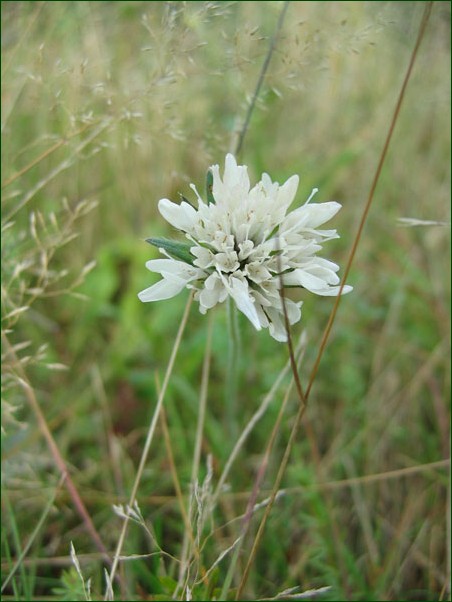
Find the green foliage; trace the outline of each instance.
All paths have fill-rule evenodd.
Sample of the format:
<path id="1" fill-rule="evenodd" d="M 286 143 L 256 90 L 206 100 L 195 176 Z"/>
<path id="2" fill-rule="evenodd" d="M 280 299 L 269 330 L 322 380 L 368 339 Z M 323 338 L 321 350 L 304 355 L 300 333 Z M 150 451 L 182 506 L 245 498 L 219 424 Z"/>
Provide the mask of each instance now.
<path id="1" fill-rule="evenodd" d="M 68 570 L 63 570 L 61 577 L 61 585 L 53 588 L 53 592 L 58 600 L 71 602 L 80 601 L 85 601 L 86 599 L 85 591 L 81 580 L 75 568 L 71 568 Z"/>
<path id="2" fill-rule="evenodd" d="M 168 254 L 175 259 L 180 260 L 193 265 L 193 257 L 190 252 L 191 244 L 179 242 L 163 238 L 149 238 L 145 240 L 152 245 L 160 249 L 161 248 L 168 253 Z"/>

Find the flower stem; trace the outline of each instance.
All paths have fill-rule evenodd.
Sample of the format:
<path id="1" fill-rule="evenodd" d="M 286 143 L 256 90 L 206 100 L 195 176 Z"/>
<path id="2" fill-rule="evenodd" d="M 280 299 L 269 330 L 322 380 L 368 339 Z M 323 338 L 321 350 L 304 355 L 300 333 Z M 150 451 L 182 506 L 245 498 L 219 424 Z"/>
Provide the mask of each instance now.
<path id="1" fill-rule="evenodd" d="M 235 439 L 238 430 L 237 413 L 237 395 L 239 375 L 238 366 L 239 366 L 240 338 L 237 311 L 231 298 L 228 298 L 228 308 L 227 312 L 228 322 L 228 357 L 225 393 L 226 397 L 225 401 L 227 417 L 227 424 L 228 434 Z"/>
<path id="2" fill-rule="evenodd" d="M 113 562 L 109 577 L 112 582 L 117 570 L 126 534 L 130 516 L 129 511 L 133 506 L 135 502 L 139 486 L 155 431 L 157 423 L 163 403 L 168 385 L 182 337 L 188 318 L 189 312 L 193 298 L 193 293 L 190 293 L 185 308 L 179 327 L 168 364 L 162 386 L 148 431 L 144 447 L 137 472 L 128 504 L 127 517 L 124 521 L 113 560 Z M 107 599 L 107 595 L 103 599 Z"/>

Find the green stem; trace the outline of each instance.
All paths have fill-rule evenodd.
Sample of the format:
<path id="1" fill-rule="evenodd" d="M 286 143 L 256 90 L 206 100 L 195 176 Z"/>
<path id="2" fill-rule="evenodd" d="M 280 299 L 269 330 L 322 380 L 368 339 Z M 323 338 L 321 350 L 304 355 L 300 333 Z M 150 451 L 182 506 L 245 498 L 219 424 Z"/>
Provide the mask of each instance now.
<path id="1" fill-rule="evenodd" d="M 239 370 L 240 334 L 239 334 L 237 310 L 232 299 L 228 297 L 228 309 L 227 313 L 228 319 L 228 356 L 225 393 L 226 397 L 225 402 L 226 406 L 227 424 L 228 432 L 231 437 L 236 438 L 238 428 L 237 413 L 237 397 L 239 374 Z"/>

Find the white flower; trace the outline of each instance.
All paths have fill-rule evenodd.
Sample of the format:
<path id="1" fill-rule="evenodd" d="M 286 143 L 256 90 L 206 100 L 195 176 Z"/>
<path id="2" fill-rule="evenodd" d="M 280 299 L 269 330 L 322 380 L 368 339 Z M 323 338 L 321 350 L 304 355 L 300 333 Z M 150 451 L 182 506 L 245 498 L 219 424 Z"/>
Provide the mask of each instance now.
<path id="1" fill-rule="evenodd" d="M 177 243 L 163 239 L 149 239 L 168 258 L 148 261 L 145 266 L 151 271 L 162 274 L 162 280 L 138 294 L 142 302 L 166 299 L 178 294 L 183 288 L 195 288 L 195 297 L 202 313 L 222 302 L 229 296 L 258 330 L 268 327 L 272 337 L 279 341 L 287 340 L 280 290 L 282 281 L 284 287 L 302 287 L 318 295 L 335 296 L 339 291 L 338 265 L 316 255 L 322 248 L 324 242 L 338 237 L 336 230 L 322 230 L 317 228 L 331 219 L 342 208 L 337 202 L 309 203 L 317 190 L 316 188 L 304 205 L 287 214 L 296 193 L 299 180 L 297 175 L 292 176 L 281 186 L 273 182 L 267 174 L 251 189 L 246 166 L 238 166 L 234 157 L 230 153 L 226 156 L 224 176 L 221 180 L 218 164 L 211 167 L 213 201 L 205 203 L 192 184 L 198 200 L 197 209 L 185 200 L 180 205 L 163 198 L 159 203 L 160 214 L 173 226 L 184 233 L 191 243 Z M 301 317 L 301 303 L 284 298 L 290 324 L 298 322 Z M 343 294 L 351 291 L 352 287 L 344 285 Z"/>

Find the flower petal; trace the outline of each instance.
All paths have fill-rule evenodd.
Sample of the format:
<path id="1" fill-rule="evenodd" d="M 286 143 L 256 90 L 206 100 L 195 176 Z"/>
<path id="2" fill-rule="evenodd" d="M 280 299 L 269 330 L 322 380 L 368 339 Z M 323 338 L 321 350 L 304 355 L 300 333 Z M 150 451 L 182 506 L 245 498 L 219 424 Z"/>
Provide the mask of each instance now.
<path id="1" fill-rule="evenodd" d="M 188 203 L 184 201 L 179 205 L 170 201 L 167 199 L 160 199 L 158 206 L 159 210 L 164 219 L 176 228 L 185 232 L 190 232 L 196 223 L 197 219 L 197 211 Z"/>
<path id="2" fill-rule="evenodd" d="M 293 175 L 279 188 L 277 196 L 276 203 L 280 204 L 287 208 L 290 206 L 294 199 L 298 188 L 299 182 L 299 175 Z"/>
<path id="3" fill-rule="evenodd" d="M 246 193 L 248 193 L 250 188 L 250 183 L 246 166 L 238 166 L 235 157 L 229 153 L 226 156 L 223 182 L 225 187 L 232 188 L 237 186 Z"/>
<path id="4" fill-rule="evenodd" d="M 186 279 L 192 278 L 201 271 L 196 268 L 184 262 L 171 259 L 156 259 L 154 260 L 148 260 L 145 265 L 148 270 L 158 273 L 172 275 Z"/>
<path id="5" fill-rule="evenodd" d="M 236 304 L 238 308 L 251 322 L 256 329 L 260 331 L 261 327 L 260 320 L 253 301 L 250 295 L 247 282 L 238 278 L 232 277 L 230 278 L 230 282 L 220 274 L 226 288 Z"/>
<path id="6" fill-rule="evenodd" d="M 327 202 L 325 203 L 320 203 L 306 204 L 287 215 L 281 227 L 281 232 L 289 230 L 313 229 L 322 224 L 328 221 L 341 209 L 341 205 L 336 202 Z"/>
<path id="7" fill-rule="evenodd" d="M 283 282 L 285 286 L 301 286 L 313 292 L 318 289 L 323 289 L 327 287 L 327 283 L 322 279 L 318 277 L 313 275 L 306 271 L 302 269 L 295 269 L 294 271 L 283 275 Z"/>
<path id="8" fill-rule="evenodd" d="M 183 290 L 187 283 L 183 279 L 173 280 L 162 279 L 152 286 L 145 289 L 138 294 L 139 299 L 143 302 L 150 302 L 168 299 L 176 295 Z"/>
<path id="9" fill-rule="evenodd" d="M 302 302 L 295 302 L 290 299 L 285 298 L 285 303 L 289 322 L 291 325 L 297 323 L 301 318 L 301 310 Z"/>
<path id="10" fill-rule="evenodd" d="M 316 289 L 318 290 L 311 289 L 311 293 L 312 292 L 320 296 L 336 296 L 339 294 L 340 286 L 329 286 L 331 287 L 326 287 L 322 289 Z M 353 287 L 349 285 L 344 285 L 343 289 L 341 294 L 346 294 L 352 291 Z"/>
<path id="11" fill-rule="evenodd" d="M 250 183 L 246 166 L 238 166 L 234 157 L 231 153 L 226 155 L 224 174 L 222 180 L 219 173 L 219 165 L 212 165 L 210 168 L 213 178 L 213 182 L 212 191 L 218 207 L 222 206 L 229 209 L 239 207 L 246 199 L 248 195 L 250 187 Z"/>
<path id="12" fill-rule="evenodd" d="M 271 336 L 276 340 L 280 342 L 287 342 L 287 335 L 284 323 L 284 321 L 280 312 L 274 308 L 270 307 L 265 309 L 265 311 L 269 319 L 269 331 Z"/>

